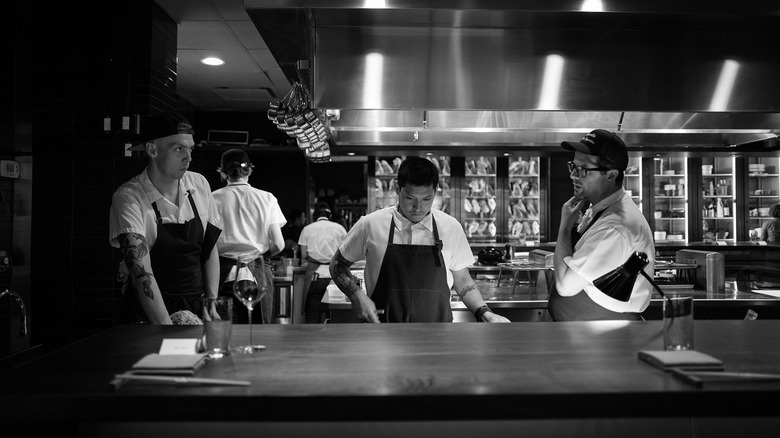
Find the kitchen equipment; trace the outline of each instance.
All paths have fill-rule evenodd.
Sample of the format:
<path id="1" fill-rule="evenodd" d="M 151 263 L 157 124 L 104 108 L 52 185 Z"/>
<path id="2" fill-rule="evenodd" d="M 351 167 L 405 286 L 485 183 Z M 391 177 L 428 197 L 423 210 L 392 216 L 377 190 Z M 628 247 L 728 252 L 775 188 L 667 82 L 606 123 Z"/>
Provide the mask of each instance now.
<path id="1" fill-rule="evenodd" d="M 494 266 L 503 261 L 503 255 L 501 251 L 492 246 L 482 249 L 478 254 L 478 261 L 480 265 L 489 266 Z"/>

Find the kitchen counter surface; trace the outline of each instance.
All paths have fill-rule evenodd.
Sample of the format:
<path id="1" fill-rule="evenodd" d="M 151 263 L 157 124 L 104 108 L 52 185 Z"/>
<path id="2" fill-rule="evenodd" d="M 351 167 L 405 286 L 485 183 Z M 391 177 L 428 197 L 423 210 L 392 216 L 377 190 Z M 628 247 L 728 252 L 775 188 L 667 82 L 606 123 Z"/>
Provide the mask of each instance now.
<path id="1" fill-rule="evenodd" d="M 143 422 L 151 427 L 190 422 L 261 423 L 292 428 L 325 421 L 325 426 L 352 424 L 363 434 L 404 423 L 413 436 L 426 436 L 417 427 L 427 420 L 457 430 L 464 421 L 502 421 L 624 418 L 666 421 L 683 428 L 691 428 L 691 422 L 711 418 L 719 424 L 727 418 L 748 417 L 751 437 L 761 430 L 757 418 L 778 420 L 776 405 L 762 401 L 780 398 L 780 382 L 749 382 L 709 385 L 698 389 L 638 359 L 638 351 L 662 349 L 661 321 L 608 321 L 596 322 L 491 324 L 380 324 L 254 325 L 253 338 L 268 348 L 251 355 L 234 354 L 205 363 L 195 377 L 250 381 L 246 387 L 127 382 L 117 389 L 111 385 L 114 375 L 126 372 L 140 357 L 158 350 L 163 339 L 200 337 L 201 326 L 116 326 L 2 374 L 0 389 L 0 422 L 5 426 L 36 424 L 62 427 L 77 424 L 82 431 L 97 423 L 105 428 L 118 421 L 118 431 L 129 424 Z M 780 372 L 780 321 L 717 321 L 696 321 L 695 348 L 723 360 L 727 371 L 770 373 Z M 247 342 L 247 325 L 233 325 L 233 345 Z"/>

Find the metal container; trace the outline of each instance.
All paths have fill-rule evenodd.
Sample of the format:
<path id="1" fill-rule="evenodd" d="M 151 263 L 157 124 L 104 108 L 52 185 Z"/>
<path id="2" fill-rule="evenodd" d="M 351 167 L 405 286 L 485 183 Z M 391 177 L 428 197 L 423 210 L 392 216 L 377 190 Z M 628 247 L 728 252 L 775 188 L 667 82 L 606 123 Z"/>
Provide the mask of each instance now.
<path id="1" fill-rule="evenodd" d="M 725 256 L 721 253 L 708 251 L 690 250 L 681 250 L 676 252 L 676 261 L 679 263 L 694 263 L 697 265 L 694 285 L 698 288 L 705 289 L 709 292 L 725 292 Z"/>

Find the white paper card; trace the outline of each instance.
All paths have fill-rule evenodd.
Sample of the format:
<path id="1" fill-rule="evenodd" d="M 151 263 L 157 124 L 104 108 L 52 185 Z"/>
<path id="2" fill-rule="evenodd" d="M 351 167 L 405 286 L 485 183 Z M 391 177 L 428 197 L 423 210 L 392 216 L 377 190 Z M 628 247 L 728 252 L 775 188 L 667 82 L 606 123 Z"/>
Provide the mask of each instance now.
<path id="1" fill-rule="evenodd" d="M 776 289 L 756 289 L 751 291 L 754 293 L 758 293 L 780 298 L 780 290 Z"/>
<path id="2" fill-rule="evenodd" d="M 197 347 L 198 341 L 197 337 L 192 339 L 163 339 L 159 353 L 161 355 L 171 355 L 175 354 L 179 355 L 184 354 L 197 354 Z"/>

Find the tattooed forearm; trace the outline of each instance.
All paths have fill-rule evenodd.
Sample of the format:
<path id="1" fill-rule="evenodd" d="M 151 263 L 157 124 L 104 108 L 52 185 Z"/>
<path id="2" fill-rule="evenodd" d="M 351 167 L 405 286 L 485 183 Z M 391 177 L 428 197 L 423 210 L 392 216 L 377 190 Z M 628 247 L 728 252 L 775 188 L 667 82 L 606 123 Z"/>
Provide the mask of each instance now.
<path id="1" fill-rule="evenodd" d="M 142 285 L 144 295 L 148 298 L 153 299 L 153 295 L 151 286 L 153 282 L 151 280 L 153 275 L 145 270 L 141 259 L 148 254 L 148 249 L 145 243 L 145 237 L 135 233 L 127 233 L 121 240 L 121 250 L 124 261 L 134 285 L 138 284 Z"/>
<path id="2" fill-rule="evenodd" d="M 351 299 L 353 296 L 361 290 L 357 284 L 349 268 L 353 263 L 343 257 L 338 250 L 331 261 L 330 268 L 331 276 L 334 282 L 344 294 Z"/>
<path id="3" fill-rule="evenodd" d="M 461 290 L 457 292 L 460 298 L 462 299 L 470 292 L 474 290 L 478 290 L 475 284 L 471 284 L 462 288 Z"/>

